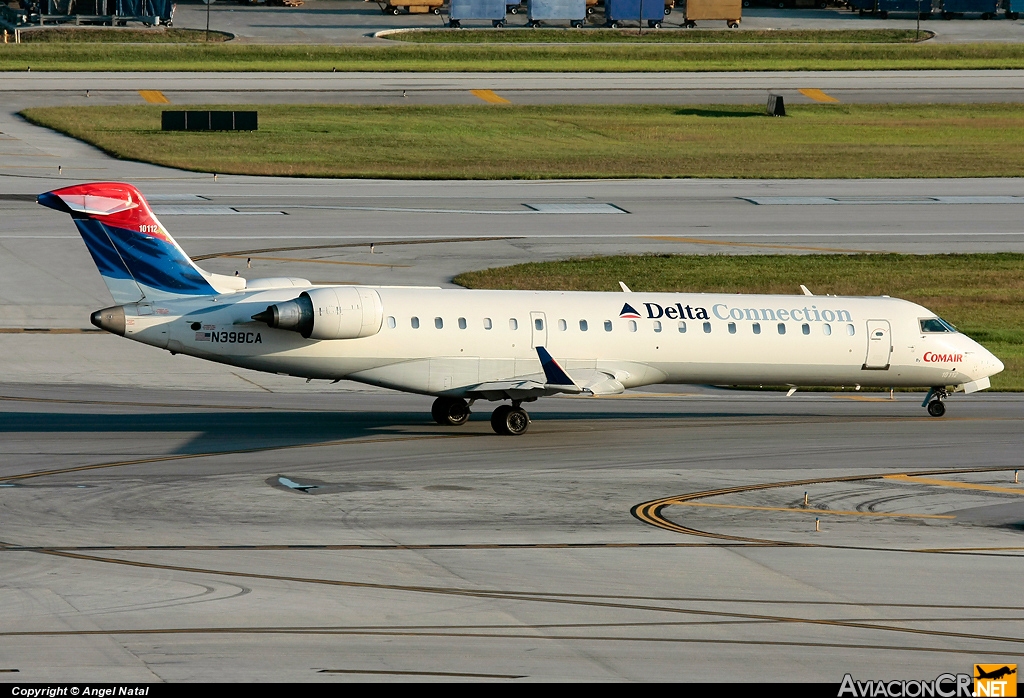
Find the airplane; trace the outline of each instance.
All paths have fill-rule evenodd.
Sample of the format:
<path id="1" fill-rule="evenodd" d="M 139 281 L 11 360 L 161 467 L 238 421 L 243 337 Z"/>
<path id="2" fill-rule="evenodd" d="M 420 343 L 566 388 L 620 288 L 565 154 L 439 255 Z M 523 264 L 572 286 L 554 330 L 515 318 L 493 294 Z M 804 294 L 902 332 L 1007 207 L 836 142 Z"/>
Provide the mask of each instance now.
<path id="1" fill-rule="evenodd" d="M 992 679 L 997 680 L 1016 673 L 1016 668 L 1011 669 L 1009 666 L 1004 666 L 989 672 L 982 670 L 980 666 L 976 665 L 977 676 L 974 677 L 977 679 Z"/>
<path id="2" fill-rule="evenodd" d="M 815 296 L 802 286 L 803 296 L 632 292 L 622 283 L 622 292 L 507 291 L 359 285 L 323 285 L 292 277 L 252 279 L 210 273 L 197 266 L 170 236 L 139 191 L 131 184 L 104 182 L 70 186 L 38 195 L 39 204 L 71 215 L 116 305 L 93 312 L 90 322 L 108 332 L 169 351 L 254 370 L 312 379 L 347 380 L 436 397 L 430 414 L 439 425 L 464 425 L 475 401 L 501 402 L 491 415 L 491 428 L 500 435 L 523 435 L 531 421 L 522 404 L 553 395 L 602 396 L 652 384 L 766 385 L 811 386 L 902 387 L 928 389 L 923 405 L 933 417 L 942 417 L 950 389 L 971 393 L 991 387 L 989 377 L 1004 369 L 1000 360 L 925 307 L 892 297 Z"/>

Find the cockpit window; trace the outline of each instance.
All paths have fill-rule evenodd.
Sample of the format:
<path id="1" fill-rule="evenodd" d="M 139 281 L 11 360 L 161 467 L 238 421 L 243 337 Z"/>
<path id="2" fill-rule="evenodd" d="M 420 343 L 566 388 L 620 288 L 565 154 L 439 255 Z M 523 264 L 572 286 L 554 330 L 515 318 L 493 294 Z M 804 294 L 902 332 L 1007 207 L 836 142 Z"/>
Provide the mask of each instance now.
<path id="1" fill-rule="evenodd" d="M 957 330 L 950 324 L 940 318 L 929 318 L 920 320 L 921 331 L 924 333 L 944 333 L 957 332 Z"/>

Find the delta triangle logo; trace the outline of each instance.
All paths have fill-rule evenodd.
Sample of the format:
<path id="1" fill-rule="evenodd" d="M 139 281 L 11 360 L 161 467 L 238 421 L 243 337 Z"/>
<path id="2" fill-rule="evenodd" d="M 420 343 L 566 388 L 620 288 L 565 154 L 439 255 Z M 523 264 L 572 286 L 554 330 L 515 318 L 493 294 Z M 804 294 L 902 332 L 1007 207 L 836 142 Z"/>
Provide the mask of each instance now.
<path id="1" fill-rule="evenodd" d="M 620 318 L 630 318 L 639 319 L 641 316 L 629 303 L 625 303 L 620 313 Z"/>

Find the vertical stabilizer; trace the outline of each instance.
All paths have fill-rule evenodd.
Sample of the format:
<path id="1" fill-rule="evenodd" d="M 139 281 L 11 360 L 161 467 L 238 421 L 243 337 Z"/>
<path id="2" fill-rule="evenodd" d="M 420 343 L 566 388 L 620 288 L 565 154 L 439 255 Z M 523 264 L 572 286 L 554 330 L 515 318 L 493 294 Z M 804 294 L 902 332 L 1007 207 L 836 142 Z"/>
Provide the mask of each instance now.
<path id="1" fill-rule="evenodd" d="M 40 204 L 71 215 L 115 302 L 121 304 L 147 300 L 152 301 L 175 298 L 210 295 L 244 289 L 245 280 L 211 274 L 197 267 L 173 239 L 156 217 L 140 192 L 128 183 L 91 183 L 68 187 L 41 194 L 37 200 Z"/>

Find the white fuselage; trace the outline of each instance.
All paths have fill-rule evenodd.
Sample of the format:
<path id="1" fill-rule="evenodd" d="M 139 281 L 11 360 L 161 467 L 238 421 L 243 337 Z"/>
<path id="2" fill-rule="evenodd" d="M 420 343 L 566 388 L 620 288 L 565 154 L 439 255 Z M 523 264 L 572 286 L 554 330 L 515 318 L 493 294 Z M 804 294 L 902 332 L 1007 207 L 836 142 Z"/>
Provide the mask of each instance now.
<path id="1" fill-rule="evenodd" d="M 786 296 L 670 293 L 620 293 L 505 291 L 375 287 L 383 312 L 377 333 L 355 339 L 315 340 L 250 319 L 271 304 L 292 300 L 308 287 L 288 287 L 126 307 L 126 337 L 175 352 L 257 370 L 317 379 L 347 379 L 417 393 L 457 396 L 482 383 L 543 374 L 536 347 L 541 346 L 580 384 L 596 375 L 614 379 L 626 388 L 659 383 L 754 385 L 926 387 L 971 384 L 1003 370 L 1000 361 L 971 339 L 957 332 L 923 333 L 919 321 L 936 315 L 915 303 L 884 297 Z"/>

